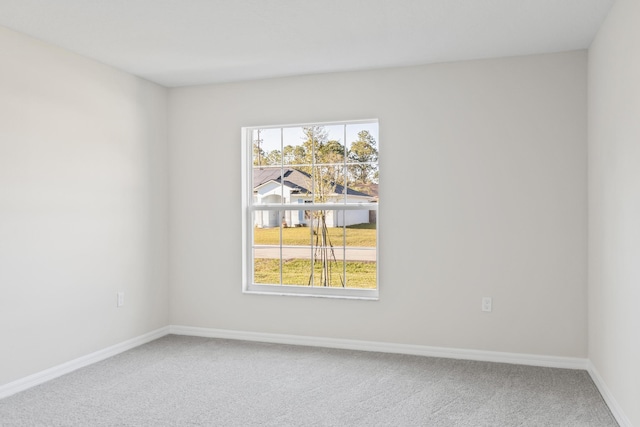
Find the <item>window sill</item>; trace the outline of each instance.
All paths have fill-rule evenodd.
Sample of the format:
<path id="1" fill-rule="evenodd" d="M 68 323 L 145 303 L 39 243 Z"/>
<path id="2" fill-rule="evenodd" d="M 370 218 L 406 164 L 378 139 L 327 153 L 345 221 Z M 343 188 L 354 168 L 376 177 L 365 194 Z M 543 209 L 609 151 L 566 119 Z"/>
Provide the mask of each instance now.
<path id="1" fill-rule="evenodd" d="M 308 297 L 344 299 L 367 300 L 375 301 L 379 300 L 379 293 L 377 289 L 337 288 L 312 287 L 306 286 L 284 285 L 268 285 L 252 284 L 243 289 L 243 294 L 272 295 L 285 296 Z"/>

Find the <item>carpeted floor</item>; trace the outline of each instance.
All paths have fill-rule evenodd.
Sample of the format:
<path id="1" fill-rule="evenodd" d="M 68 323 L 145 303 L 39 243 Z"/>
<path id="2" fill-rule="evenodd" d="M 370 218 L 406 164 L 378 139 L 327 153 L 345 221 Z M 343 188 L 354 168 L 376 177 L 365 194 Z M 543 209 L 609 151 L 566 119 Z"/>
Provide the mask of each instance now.
<path id="1" fill-rule="evenodd" d="M 304 347 L 169 335 L 160 339 L 7 398 L 0 400 L 0 426 L 385 426 L 556 426 L 605 427 L 617 425 L 587 372 L 583 371 L 354 351 Z"/>

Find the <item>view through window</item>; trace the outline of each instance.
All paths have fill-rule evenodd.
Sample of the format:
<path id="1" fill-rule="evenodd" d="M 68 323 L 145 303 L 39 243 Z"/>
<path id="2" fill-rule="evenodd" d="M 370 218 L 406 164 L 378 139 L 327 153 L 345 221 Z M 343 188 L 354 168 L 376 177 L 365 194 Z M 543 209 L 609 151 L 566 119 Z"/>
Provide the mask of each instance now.
<path id="1" fill-rule="evenodd" d="M 243 128 L 245 206 L 243 210 L 245 231 L 244 291 L 253 292 L 370 298 L 378 297 L 378 227 L 379 141 L 377 120 L 288 126 Z"/>

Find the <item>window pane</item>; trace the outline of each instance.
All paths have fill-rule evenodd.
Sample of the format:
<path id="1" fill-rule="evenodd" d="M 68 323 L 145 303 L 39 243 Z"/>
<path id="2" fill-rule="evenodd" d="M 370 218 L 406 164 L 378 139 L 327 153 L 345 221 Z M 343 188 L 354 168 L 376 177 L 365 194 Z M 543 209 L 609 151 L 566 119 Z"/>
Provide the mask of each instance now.
<path id="1" fill-rule="evenodd" d="M 342 226 L 344 223 L 345 211 L 341 210 L 314 210 L 309 211 L 313 221 L 312 224 L 312 230 L 313 246 L 344 246 L 344 229 Z"/>
<path id="2" fill-rule="evenodd" d="M 329 203 L 344 202 L 344 188 L 341 184 L 345 181 L 344 165 L 328 165 L 326 164 L 313 167 L 313 199 L 315 203 Z"/>
<path id="3" fill-rule="evenodd" d="M 254 268 L 253 272 L 254 278 L 254 283 L 259 284 L 273 284 L 277 285 L 280 284 L 280 265 L 279 248 L 256 248 L 254 251 Z"/>
<path id="4" fill-rule="evenodd" d="M 345 282 L 344 277 L 344 268 L 342 259 L 333 258 L 332 253 L 333 251 L 328 248 L 316 248 L 314 259 L 314 286 L 319 287 L 344 287 Z M 327 256 L 326 260 L 321 258 L 320 253 Z"/>
<path id="5" fill-rule="evenodd" d="M 311 279 L 311 264 L 310 255 L 307 254 L 306 256 L 298 258 L 290 258 L 283 260 L 283 285 L 287 285 L 308 286 Z M 304 248 L 308 251 L 309 251 L 309 248 Z"/>
<path id="6" fill-rule="evenodd" d="M 374 122 L 369 123 L 364 123 L 346 124 L 346 146 L 350 149 L 350 152 L 354 142 L 359 141 L 368 141 L 372 145 L 374 145 L 376 149 L 379 148 L 378 141 L 379 140 L 378 123 Z M 375 145 L 371 142 L 375 142 Z"/>
<path id="7" fill-rule="evenodd" d="M 301 209 L 284 210 L 284 219 L 283 226 L 286 228 L 299 228 L 308 227 L 310 223 L 309 220 L 309 216 L 306 210 Z M 308 205 L 306 198 L 307 197 L 292 195 L 288 203 L 292 204 L 292 207 L 299 208 Z M 297 236 L 296 240 L 305 233 L 303 230 L 289 230 L 287 234 Z M 309 234 L 308 228 L 305 234 Z"/>
<path id="8" fill-rule="evenodd" d="M 304 246 L 309 247 L 311 246 L 313 229 L 305 225 L 298 226 L 288 227 L 282 229 L 282 242 L 284 246 Z M 299 211 L 286 211 L 285 215 L 290 220 L 296 219 L 299 220 L 306 221 L 305 217 L 306 211 L 301 210 Z"/>
<path id="9" fill-rule="evenodd" d="M 254 129 L 252 132 L 253 156 L 253 165 L 258 167 L 271 165 L 272 166 L 280 166 L 282 157 L 281 154 L 281 134 L 280 129 Z"/>
<path id="10" fill-rule="evenodd" d="M 266 228 L 254 225 L 253 232 L 253 259 L 254 257 L 253 269 L 254 283 L 259 284 L 280 284 L 280 261 L 281 257 L 280 240 L 280 230 L 278 227 Z M 267 222 L 272 211 L 261 210 L 253 213 L 254 224 L 258 224 L 263 222 Z"/>
<path id="11" fill-rule="evenodd" d="M 267 234 L 276 238 L 279 234 L 279 227 L 283 217 L 284 211 L 272 210 L 258 210 L 254 212 L 253 220 L 254 232 L 258 230 L 267 229 L 273 229 L 268 233 L 259 232 L 259 234 L 263 236 Z M 280 243 L 279 240 L 275 245 Z M 263 243 L 266 244 L 273 244 L 271 243 Z"/>
<path id="12" fill-rule="evenodd" d="M 346 287 L 351 288 L 356 288 L 375 289 L 377 286 L 377 265 L 376 261 L 347 261 L 346 266 L 347 275 L 346 276 Z"/>
<path id="13" fill-rule="evenodd" d="M 372 183 L 378 183 L 378 168 L 377 164 L 378 160 L 378 131 L 377 124 L 371 124 L 347 125 L 348 151 L 348 163 L 354 165 L 349 168 L 349 182 L 357 189 Z"/>
<path id="14" fill-rule="evenodd" d="M 310 146 L 305 143 L 305 135 L 302 127 L 293 127 L 291 128 L 283 128 L 283 161 L 284 165 L 299 166 L 308 166 L 311 162 L 311 157 Z"/>
<path id="15" fill-rule="evenodd" d="M 357 210 L 350 210 L 344 211 L 345 230 L 346 242 L 345 254 L 346 266 L 346 287 L 353 288 L 376 288 L 377 284 L 376 276 L 377 260 L 377 233 L 375 219 L 375 211 L 361 209 Z"/>
<path id="16" fill-rule="evenodd" d="M 376 241 L 376 210 L 361 209 L 345 211 L 346 234 L 347 244 L 349 246 L 360 247 L 360 246 L 369 247 L 376 247 L 377 242 Z"/>
<path id="17" fill-rule="evenodd" d="M 282 184 L 282 168 L 279 166 L 269 166 L 265 167 L 254 167 L 252 176 L 253 200 L 254 205 L 267 204 L 278 204 L 283 203 L 290 192 L 288 188 L 286 190 Z M 279 223 L 271 221 L 268 226 L 277 226 Z"/>
<path id="18" fill-rule="evenodd" d="M 278 211 L 259 210 L 259 211 L 254 212 L 254 216 L 256 223 L 256 225 L 253 230 L 253 236 L 254 238 L 253 245 L 274 245 L 279 247 L 280 243 L 280 227 L 262 227 L 258 225 L 261 222 L 267 222 L 275 211 L 276 215 Z"/>
<path id="19" fill-rule="evenodd" d="M 314 286 L 329 287 L 344 287 L 345 282 L 344 275 L 344 256 L 345 228 L 337 224 L 344 221 L 344 215 L 345 211 L 341 210 L 312 210 L 313 220 L 313 248 Z"/>
<path id="20" fill-rule="evenodd" d="M 376 165 L 365 163 L 349 163 L 347 166 L 347 170 L 346 174 L 348 183 L 348 194 L 352 196 L 376 196 L 377 192 L 379 173 Z M 355 201 L 354 197 L 348 197 L 349 201 Z M 370 201 L 368 200 L 358 200 L 361 201 Z"/>
<path id="21" fill-rule="evenodd" d="M 317 154 L 316 159 L 316 163 L 323 164 L 343 164 L 344 162 L 345 147 L 344 140 L 344 125 L 326 125 L 322 126 L 319 126 L 319 135 L 318 144 L 316 148 Z"/>

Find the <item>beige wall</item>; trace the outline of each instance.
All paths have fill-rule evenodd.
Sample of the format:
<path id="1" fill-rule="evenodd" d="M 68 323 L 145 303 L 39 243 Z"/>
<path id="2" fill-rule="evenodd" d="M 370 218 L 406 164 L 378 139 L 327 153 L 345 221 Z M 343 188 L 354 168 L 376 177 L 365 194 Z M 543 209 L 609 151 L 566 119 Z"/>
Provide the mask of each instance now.
<path id="1" fill-rule="evenodd" d="M 238 330 L 575 357 L 587 357 L 586 302 L 586 203 L 587 55 L 582 52 L 465 62 L 385 70 L 321 75 L 170 90 L 170 156 L 171 324 Z M 240 126 L 248 126 L 367 118 L 380 119 L 380 300 L 376 302 L 314 298 L 245 295 L 241 294 L 241 245 Z M 494 310 L 490 315 L 479 310 L 482 296 L 493 296 Z"/>
<path id="2" fill-rule="evenodd" d="M 167 90 L 161 87 L 0 27 L 0 385 L 140 335 L 168 324 L 167 242 L 168 238 L 167 139 L 166 134 Z M 126 307 L 116 309 L 116 293 L 125 291 Z"/>
<path id="3" fill-rule="evenodd" d="M 633 425 L 640 426 L 640 151 L 640 26 L 638 20 L 640 16 L 640 2 L 633 0 L 617 0 L 589 51 L 589 357 L 613 396 Z"/>

